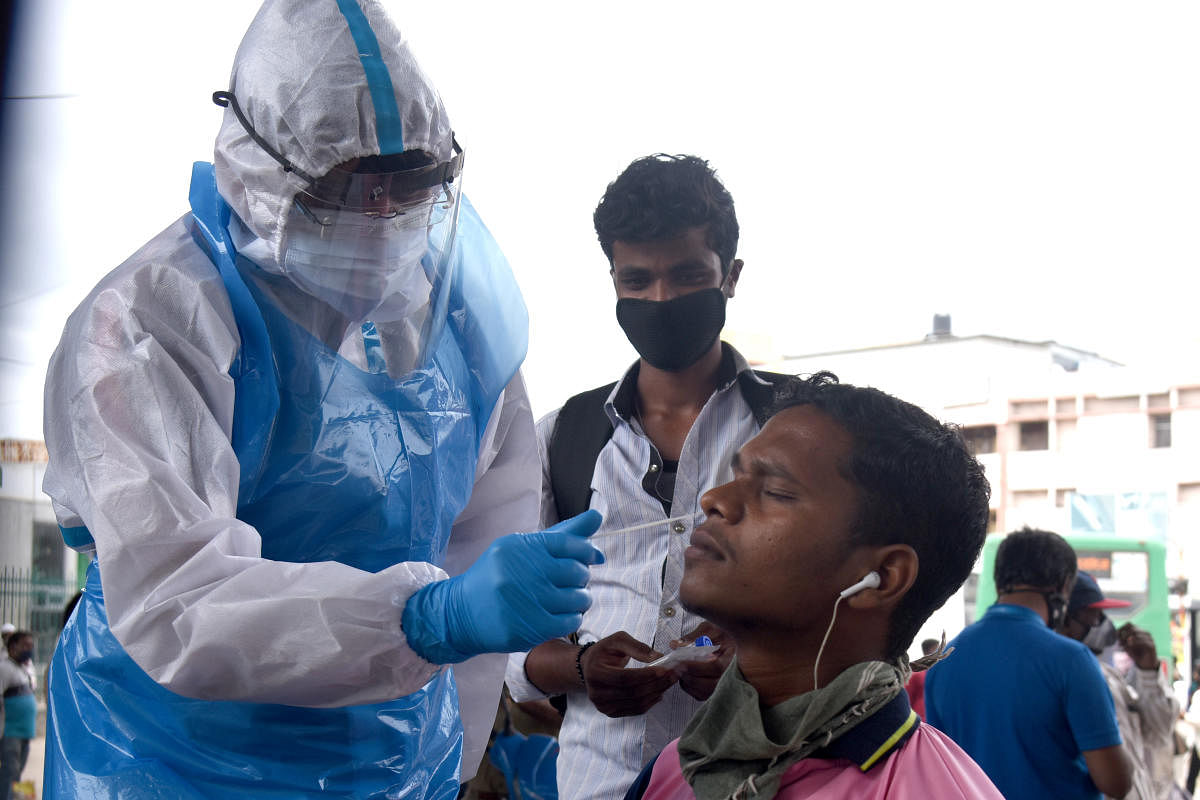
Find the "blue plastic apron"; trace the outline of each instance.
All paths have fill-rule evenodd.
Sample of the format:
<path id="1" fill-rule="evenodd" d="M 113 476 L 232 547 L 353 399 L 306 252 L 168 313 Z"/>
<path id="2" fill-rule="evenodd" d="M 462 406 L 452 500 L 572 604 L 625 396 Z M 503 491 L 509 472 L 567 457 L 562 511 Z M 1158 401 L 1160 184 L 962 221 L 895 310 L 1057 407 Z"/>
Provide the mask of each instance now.
<path id="1" fill-rule="evenodd" d="M 442 563 L 453 521 L 469 499 L 482 432 L 499 395 L 519 365 L 526 349 L 526 313 L 507 263 L 465 199 L 461 210 L 447 321 L 429 365 L 396 382 L 383 371 L 363 371 L 338 356 L 264 300 L 240 274 L 228 232 L 229 208 L 216 192 L 211 164 L 196 164 L 191 192 L 197 242 L 210 254 L 227 287 L 242 342 L 232 373 L 236 387 L 233 445 L 241 467 L 238 516 L 261 532 L 263 558 L 295 562 L 334 560 L 373 572 L 403 561 Z M 232 702 L 209 702 L 180 697 L 157 684 L 127 656 L 109 629 L 100 581 L 105 565 L 92 562 L 82 600 L 63 633 L 51 665 L 46 797 L 367 797 L 453 798 L 458 792 L 462 734 L 452 670 L 444 670 L 417 693 L 386 703 L 329 709 Z M 63 532 L 74 544 L 88 538 L 85 528 Z"/>

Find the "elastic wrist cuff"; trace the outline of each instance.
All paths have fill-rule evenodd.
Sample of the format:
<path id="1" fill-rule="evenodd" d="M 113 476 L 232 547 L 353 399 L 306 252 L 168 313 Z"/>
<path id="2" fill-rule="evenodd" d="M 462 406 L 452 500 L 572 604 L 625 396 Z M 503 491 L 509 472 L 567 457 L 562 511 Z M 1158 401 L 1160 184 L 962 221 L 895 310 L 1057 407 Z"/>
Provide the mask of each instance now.
<path id="1" fill-rule="evenodd" d="M 448 581 L 443 580 L 426 585 L 411 595 L 401 615 L 401 627 L 410 648 L 419 656 L 429 662 L 438 665 L 460 663 L 475 654 L 461 652 L 447 642 L 446 601 L 442 594 L 447 588 Z"/>

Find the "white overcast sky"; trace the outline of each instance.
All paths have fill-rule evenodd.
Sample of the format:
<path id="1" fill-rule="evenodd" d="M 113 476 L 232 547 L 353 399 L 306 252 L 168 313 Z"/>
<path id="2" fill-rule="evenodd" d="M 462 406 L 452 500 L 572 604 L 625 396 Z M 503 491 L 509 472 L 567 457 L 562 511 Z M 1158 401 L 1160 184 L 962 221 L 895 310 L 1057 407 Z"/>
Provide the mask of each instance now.
<path id="1" fill-rule="evenodd" d="M 531 312 L 531 348 L 526 370 L 536 413 L 547 412 L 572 393 L 613 379 L 634 356 L 613 317 L 614 298 L 590 216 L 607 183 L 634 157 L 658 151 L 693 153 L 709 159 L 734 195 L 742 228 L 743 277 L 729 309 L 728 333 L 753 359 L 905 341 L 925 335 L 934 313 L 951 313 L 955 332 L 1057 341 L 1130 362 L 1155 349 L 1197 353 L 1200 226 L 1200 5 L 1192 3 L 1056 2 L 658 2 L 388 4 L 444 98 L 467 155 L 465 189 L 509 255 Z M 45 364 L 67 314 L 97 279 L 185 210 L 190 161 L 208 160 L 221 113 L 208 96 L 226 86 L 234 51 L 258 4 L 244 0 L 187 4 L 145 0 L 41 0 L 12 94 L 59 98 L 20 101 L 17 157 L 5 173 L 1 358 L 15 371 L 0 395 L 0 437 L 40 438 L 40 387 Z"/>

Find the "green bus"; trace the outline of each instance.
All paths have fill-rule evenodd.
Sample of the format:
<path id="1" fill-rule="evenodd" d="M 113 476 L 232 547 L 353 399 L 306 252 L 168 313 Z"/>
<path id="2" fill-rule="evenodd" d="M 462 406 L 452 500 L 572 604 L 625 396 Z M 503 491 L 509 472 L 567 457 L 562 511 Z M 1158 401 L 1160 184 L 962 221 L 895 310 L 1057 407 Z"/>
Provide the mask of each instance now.
<path id="1" fill-rule="evenodd" d="M 1165 545 L 1158 541 L 1102 534 L 1070 534 L 1063 536 L 1076 551 L 1080 570 L 1092 574 L 1107 597 L 1131 602 L 1130 607 L 1109 609 L 1105 612 L 1117 627 L 1129 621 L 1150 632 L 1155 642 L 1160 657 L 1173 661 Z M 983 549 L 975 609 L 975 620 L 979 619 L 996 600 L 996 588 L 993 580 L 995 555 L 1003 534 L 988 535 Z"/>

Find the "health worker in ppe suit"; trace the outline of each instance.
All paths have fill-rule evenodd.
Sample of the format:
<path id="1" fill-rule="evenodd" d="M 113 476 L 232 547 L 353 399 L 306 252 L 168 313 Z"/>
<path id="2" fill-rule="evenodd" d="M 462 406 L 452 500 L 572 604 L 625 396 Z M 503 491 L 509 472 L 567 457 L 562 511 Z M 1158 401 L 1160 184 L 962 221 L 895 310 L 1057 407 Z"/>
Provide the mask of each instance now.
<path id="1" fill-rule="evenodd" d="M 460 189 L 462 156 L 438 94 L 418 68 L 400 31 L 372 0 L 270 0 L 260 10 L 239 48 L 229 88 L 213 97 L 225 110 L 212 164 L 194 165 L 188 212 L 107 276 L 72 315 L 51 363 L 46 394 L 47 491 L 68 544 L 94 556 L 83 594 L 51 662 L 46 774 L 47 797 L 453 797 L 478 764 L 499 697 L 505 654 L 575 630 L 587 605 L 587 566 L 602 558 L 586 539 L 600 523 L 595 511 L 538 533 L 498 535 L 536 529 L 539 471 L 531 414 L 519 368 L 528 341 L 526 312 L 506 260 Z"/>

